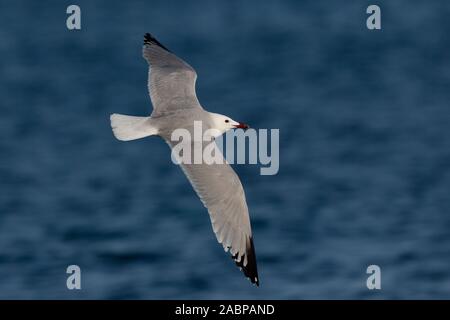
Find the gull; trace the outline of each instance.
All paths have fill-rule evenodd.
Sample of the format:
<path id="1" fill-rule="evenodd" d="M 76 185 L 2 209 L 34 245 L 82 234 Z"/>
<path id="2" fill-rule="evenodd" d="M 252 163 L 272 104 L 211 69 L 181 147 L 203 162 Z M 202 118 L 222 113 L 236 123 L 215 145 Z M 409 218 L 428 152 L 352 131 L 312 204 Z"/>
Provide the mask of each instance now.
<path id="1" fill-rule="evenodd" d="M 144 37 L 143 56 L 149 65 L 148 82 L 148 89 L 153 108 L 151 116 L 141 117 L 118 114 L 111 114 L 110 119 L 114 136 L 119 140 L 126 141 L 157 135 L 164 139 L 172 149 L 176 144 L 171 138 L 173 130 L 182 128 L 192 133 L 195 121 L 201 121 L 203 129 L 215 129 L 213 139 L 229 130 L 239 128 L 246 130 L 248 125 L 233 120 L 227 116 L 206 111 L 200 104 L 196 95 L 195 86 L 197 75 L 194 69 L 164 46 L 154 37 L 147 32 Z M 225 160 L 220 163 L 180 163 L 181 167 L 201 201 L 208 211 L 215 236 L 226 252 L 229 251 L 236 264 L 253 284 L 259 286 L 259 282 L 254 245 L 248 209 L 243 187 L 238 176 Z"/>

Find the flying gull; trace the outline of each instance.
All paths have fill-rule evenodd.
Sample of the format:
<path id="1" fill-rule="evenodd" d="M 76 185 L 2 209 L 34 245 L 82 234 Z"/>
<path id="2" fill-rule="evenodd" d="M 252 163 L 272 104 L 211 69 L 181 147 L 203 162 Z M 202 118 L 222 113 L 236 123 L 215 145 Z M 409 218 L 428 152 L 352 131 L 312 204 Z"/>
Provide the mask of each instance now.
<path id="1" fill-rule="evenodd" d="M 146 117 L 140 117 L 117 114 L 112 114 L 110 118 L 114 135 L 118 140 L 127 141 L 154 135 L 160 136 L 173 148 L 176 144 L 171 139 L 171 135 L 174 130 L 182 128 L 192 133 L 195 121 L 201 121 L 203 129 L 216 129 L 219 136 L 229 130 L 237 128 L 247 129 L 248 125 L 232 120 L 230 117 L 204 110 L 197 99 L 195 88 L 197 75 L 194 69 L 164 46 L 147 32 L 144 37 L 143 56 L 149 65 L 148 88 L 153 108 L 151 115 Z M 181 163 L 180 165 L 204 205 L 208 210 L 213 229 L 217 239 L 223 246 L 226 251 L 230 251 L 232 258 L 253 284 L 259 285 L 255 252 L 247 204 L 243 188 L 239 178 L 227 161 L 221 163 L 203 164 L 191 163 Z"/>

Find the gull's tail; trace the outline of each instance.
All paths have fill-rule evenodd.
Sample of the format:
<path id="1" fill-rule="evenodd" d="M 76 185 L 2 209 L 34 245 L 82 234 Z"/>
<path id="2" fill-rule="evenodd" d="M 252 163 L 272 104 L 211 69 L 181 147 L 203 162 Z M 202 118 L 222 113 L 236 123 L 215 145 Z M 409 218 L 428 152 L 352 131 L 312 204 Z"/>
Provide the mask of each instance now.
<path id="1" fill-rule="evenodd" d="M 112 114 L 110 117 L 112 130 L 115 137 L 119 140 L 124 141 L 128 141 L 138 139 L 157 134 L 158 130 L 151 123 L 151 117 L 142 117 L 132 116 L 117 114 Z"/>

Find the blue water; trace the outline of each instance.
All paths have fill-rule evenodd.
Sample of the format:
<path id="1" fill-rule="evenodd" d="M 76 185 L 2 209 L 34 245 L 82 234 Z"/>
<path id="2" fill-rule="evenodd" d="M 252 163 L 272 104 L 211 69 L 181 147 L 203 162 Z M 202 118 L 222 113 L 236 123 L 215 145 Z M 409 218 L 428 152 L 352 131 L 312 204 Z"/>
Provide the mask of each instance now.
<path id="1" fill-rule="evenodd" d="M 450 298 L 450 42 L 449 1 L 376 1 L 382 11 L 382 31 L 368 31 L 365 24 L 368 1 L 153 1 L 119 2 L 77 0 L 82 12 L 82 31 L 68 31 L 65 25 L 67 2 L 3 1 L 0 8 L 0 298 L 123 299 L 271 298 L 309 299 Z M 151 32 L 163 43 L 194 66 L 198 74 L 197 90 L 200 101 L 210 111 L 224 113 L 258 128 L 280 128 L 280 172 L 274 176 L 260 176 L 258 165 L 235 166 L 245 188 L 252 220 L 261 287 L 251 286 L 216 241 L 206 212 L 179 168 L 172 164 L 166 143 L 156 137 L 122 144 L 112 137 L 108 114 L 116 112 L 143 116 L 152 109 L 146 90 L 147 66 L 140 53 L 143 33 Z M 66 290 L 66 268 L 75 263 L 82 269 L 82 290 Z M 382 290 L 366 289 L 366 267 L 372 264 L 381 266 Z"/>

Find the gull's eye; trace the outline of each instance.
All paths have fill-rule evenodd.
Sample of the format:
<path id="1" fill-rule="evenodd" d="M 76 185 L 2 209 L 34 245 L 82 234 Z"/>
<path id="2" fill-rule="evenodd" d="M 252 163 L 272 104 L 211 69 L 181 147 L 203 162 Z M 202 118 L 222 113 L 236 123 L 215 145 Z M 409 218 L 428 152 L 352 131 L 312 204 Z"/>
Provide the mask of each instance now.
<path id="1" fill-rule="evenodd" d="M 226 118 L 225 123 L 229 123 L 229 120 L 227 119 Z"/>

